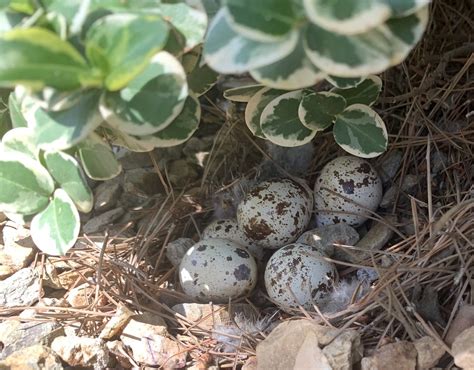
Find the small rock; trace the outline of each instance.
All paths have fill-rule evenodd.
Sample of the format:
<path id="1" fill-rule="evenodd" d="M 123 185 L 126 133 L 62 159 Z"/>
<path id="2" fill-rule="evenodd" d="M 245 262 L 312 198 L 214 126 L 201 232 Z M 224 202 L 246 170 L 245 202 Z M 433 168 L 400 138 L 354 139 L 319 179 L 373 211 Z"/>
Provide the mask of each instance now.
<path id="1" fill-rule="evenodd" d="M 461 368 L 468 370 L 474 369 L 474 326 L 468 329 L 463 331 L 455 340 L 452 346 L 452 356 L 453 354 L 455 364 Z"/>
<path id="2" fill-rule="evenodd" d="M 14 243 L 6 246 L 0 249 L 0 281 L 10 276 L 16 272 L 30 264 L 34 257 L 35 252 L 33 248 L 27 247 L 23 247 L 18 244 Z"/>
<path id="3" fill-rule="evenodd" d="M 474 305 L 463 305 L 459 310 L 451 324 L 449 329 L 445 338 L 445 342 L 450 346 L 454 343 L 455 339 L 465 330 L 470 328 L 474 326 Z"/>
<path id="4" fill-rule="evenodd" d="M 71 270 L 69 271 L 65 271 L 58 275 L 58 278 L 60 286 L 64 289 L 68 290 L 74 286 L 77 286 L 77 284 L 85 282 L 84 278 L 86 278 L 90 276 L 90 271 L 88 271 L 84 274 L 81 270 L 81 274 L 79 271 L 75 270 Z"/>
<path id="5" fill-rule="evenodd" d="M 153 163 L 150 157 L 149 153 L 139 152 L 134 152 L 127 150 L 117 154 L 117 158 L 122 165 L 123 170 L 127 171 L 128 170 L 140 168 L 152 167 Z"/>
<path id="6" fill-rule="evenodd" d="M 109 353 L 107 348 L 101 340 L 87 337 L 67 336 L 60 336 L 52 341 L 51 348 L 55 353 L 59 355 L 64 362 L 71 366 L 77 366 L 103 368 L 107 367 L 109 360 Z"/>
<path id="7" fill-rule="evenodd" d="M 434 176 L 438 174 L 447 168 L 449 164 L 449 161 L 447 156 L 444 152 L 436 151 L 432 153 L 430 161 L 431 161 L 431 172 Z"/>
<path id="8" fill-rule="evenodd" d="M 120 182 L 120 178 L 117 177 L 109 181 L 106 181 L 97 186 L 94 192 L 94 197 L 95 201 L 94 206 L 94 210 L 99 213 L 111 210 L 116 204 L 120 196 L 122 189 Z"/>
<path id="9" fill-rule="evenodd" d="M 400 167 L 402 161 L 403 155 L 402 151 L 398 150 L 392 150 L 385 155 L 382 160 L 379 166 L 377 166 L 377 170 L 382 181 L 385 184 L 391 181 L 396 175 Z"/>
<path id="10" fill-rule="evenodd" d="M 156 156 L 160 169 L 164 169 L 169 162 L 182 158 L 182 150 L 184 146 L 183 144 L 175 146 L 164 148 L 157 148 L 153 151 Z"/>
<path id="11" fill-rule="evenodd" d="M 45 346 L 41 345 L 34 345 L 15 352 L 10 355 L 4 360 L 0 362 L 0 369 L 19 370 L 39 370 L 43 369 L 48 370 L 62 370 L 63 367 L 59 358 L 52 350 Z"/>
<path id="12" fill-rule="evenodd" d="M 182 159 L 171 162 L 168 171 L 168 177 L 170 182 L 176 187 L 181 188 L 186 185 L 191 183 L 199 178 L 199 174 L 194 164 L 190 163 L 185 160 Z"/>
<path id="13" fill-rule="evenodd" d="M 60 324 L 52 321 L 46 322 L 39 322 L 31 321 L 23 323 L 18 320 L 12 319 L 8 319 L 0 324 L 0 341 L 3 346 L 0 357 L 3 359 L 13 353 L 25 348 L 36 344 L 49 346 L 54 338 L 64 334 L 64 330 L 61 328 Z"/>
<path id="14" fill-rule="evenodd" d="M 336 254 L 338 255 L 341 253 L 345 254 L 343 251 L 339 252 L 340 248 L 334 247 L 334 244 L 348 245 L 353 246 L 359 241 L 359 235 L 356 230 L 349 225 L 344 223 L 324 226 L 310 230 L 302 234 L 296 242 L 301 243 L 316 247 L 323 253 L 330 257 Z"/>
<path id="15" fill-rule="evenodd" d="M 428 335 L 413 342 L 416 349 L 418 354 L 417 359 L 417 369 L 421 370 L 424 369 L 430 369 L 434 367 L 445 353 L 444 347 L 439 344 L 438 341 L 429 336 Z"/>
<path id="16" fill-rule="evenodd" d="M 66 298 L 66 300 L 72 308 L 82 308 L 87 306 L 91 304 L 95 298 L 95 288 L 87 283 L 84 283 L 70 290 Z"/>
<path id="17" fill-rule="evenodd" d="M 118 220 L 125 212 L 124 208 L 119 207 L 106 212 L 92 218 L 83 226 L 83 232 L 87 234 L 95 233 L 104 229 L 107 227 L 112 225 L 114 221 Z"/>
<path id="18" fill-rule="evenodd" d="M 10 308 L 16 306 L 29 306 L 38 301 L 40 294 L 40 279 L 38 274 L 33 268 L 25 268 L 20 270 L 8 278 L 0 282 L 0 306 L 4 308 Z"/>
<path id="19" fill-rule="evenodd" d="M 109 353 L 113 355 L 119 366 L 123 369 L 129 369 L 133 368 L 133 366 L 130 362 L 129 356 L 125 356 L 126 352 L 121 341 L 117 340 L 114 341 L 108 341 L 105 343 L 109 351 Z"/>
<path id="20" fill-rule="evenodd" d="M 100 339 L 111 339 L 119 333 L 128 322 L 134 314 L 133 312 L 129 310 L 125 305 L 119 304 L 116 311 L 115 315 L 110 319 L 102 330 L 99 336 Z"/>
<path id="21" fill-rule="evenodd" d="M 257 358 L 256 356 L 252 356 L 248 358 L 245 363 L 242 367 L 241 370 L 257 370 Z"/>
<path id="22" fill-rule="evenodd" d="M 326 346 L 322 350 L 333 370 L 351 370 L 354 364 L 358 363 L 362 359 L 363 353 L 363 347 L 360 336 L 356 330 L 345 330 L 330 343 Z"/>
<path id="23" fill-rule="evenodd" d="M 417 311 L 425 320 L 438 323 L 444 326 L 445 322 L 442 316 L 441 311 L 441 307 L 439 301 L 438 295 L 438 291 L 430 286 L 426 286 L 422 292 L 420 286 L 415 287 L 413 300 Z"/>
<path id="24" fill-rule="evenodd" d="M 394 185 L 389 188 L 385 193 L 380 204 L 380 208 L 388 208 L 393 205 L 399 192 L 399 191 L 411 194 L 419 182 L 419 178 L 416 175 L 408 174 L 404 177 L 400 190 L 398 189 L 398 185 Z"/>
<path id="25" fill-rule="evenodd" d="M 21 225 L 16 223 L 12 221 L 8 221 L 4 226 L 2 230 L 3 238 L 3 244 L 6 248 L 12 246 L 18 245 L 25 248 L 35 248 L 35 245 L 31 237 L 30 231 Z"/>
<path id="26" fill-rule="evenodd" d="M 158 316 L 147 313 L 146 314 L 138 315 L 131 319 L 124 329 L 120 337 L 124 345 L 129 346 L 132 352 L 134 360 L 140 363 L 153 366 L 162 366 L 166 368 L 177 368 L 184 367 L 186 362 L 186 351 L 175 341 L 167 338 L 168 333 L 166 325 L 163 319 Z"/>
<path id="27" fill-rule="evenodd" d="M 154 169 L 143 169 L 142 168 L 138 169 L 130 170 L 126 172 L 124 177 L 123 188 L 126 193 L 137 194 L 147 196 L 156 195 L 154 194 L 162 193 L 164 189 L 160 179 L 158 175 Z"/>
<path id="28" fill-rule="evenodd" d="M 186 238 L 179 238 L 171 242 L 166 245 L 166 256 L 171 263 L 174 267 L 178 267 L 182 259 L 186 253 L 188 249 L 192 247 L 195 243 L 194 239 Z"/>
<path id="29" fill-rule="evenodd" d="M 372 356 L 363 358 L 361 362 L 361 370 L 384 370 L 388 369 L 407 370 L 415 370 L 417 363 L 417 352 L 413 343 L 403 341 L 388 344 L 376 350 Z"/>

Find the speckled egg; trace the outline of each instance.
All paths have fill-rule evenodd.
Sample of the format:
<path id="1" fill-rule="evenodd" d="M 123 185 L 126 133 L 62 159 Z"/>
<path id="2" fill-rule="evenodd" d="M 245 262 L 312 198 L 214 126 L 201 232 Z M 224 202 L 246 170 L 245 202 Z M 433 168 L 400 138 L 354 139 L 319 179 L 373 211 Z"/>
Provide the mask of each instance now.
<path id="1" fill-rule="evenodd" d="M 223 239 L 206 239 L 197 243 L 187 251 L 180 264 L 179 269 L 179 275 L 181 286 L 186 294 L 202 302 L 228 303 L 229 298 L 235 298 L 246 295 L 251 292 L 255 285 L 257 280 L 257 266 L 255 260 L 249 252 L 234 242 Z"/>
<path id="2" fill-rule="evenodd" d="M 201 238 L 203 240 L 213 238 L 217 238 L 226 239 L 237 243 L 241 246 L 246 248 L 257 260 L 261 260 L 264 255 L 264 249 L 258 245 L 245 235 L 243 231 L 238 225 L 237 220 L 233 219 L 221 219 L 213 222 L 206 227 L 203 232 Z"/>
<path id="3" fill-rule="evenodd" d="M 382 183 L 380 178 L 374 168 L 365 160 L 357 157 L 349 156 L 343 156 L 335 159 L 328 163 L 322 170 L 315 184 L 315 204 L 317 225 L 320 226 L 344 222 L 353 226 L 360 226 L 367 220 L 369 213 L 367 210 L 374 211 L 378 208 L 382 198 Z"/>
<path id="4" fill-rule="evenodd" d="M 301 185 L 289 179 L 265 181 L 250 190 L 244 199 L 239 205 L 237 211 L 237 219 L 239 227 L 244 231 L 245 235 L 257 244 L 265 248 L 276 249 L 295 241 L 306 228 L 310 220 L 313 200 L 311 194 Z"/>
<path id="5" fill-rule="evenodd" d="M 317 304 L 321 300 L 330 292 L 337 274 L 335 267 L 332 263 L 325 261 L 323 255 L 314 247 L 299 243 L 295 243 L 286 246 L 275 252 L 269 261 L 266 268 L 264 277 L 266 289 L 269 296 L 282 310 L 289 312 L 296 308 L 300 305 L 309 310 L 313 309 L 313 303 Z"/>

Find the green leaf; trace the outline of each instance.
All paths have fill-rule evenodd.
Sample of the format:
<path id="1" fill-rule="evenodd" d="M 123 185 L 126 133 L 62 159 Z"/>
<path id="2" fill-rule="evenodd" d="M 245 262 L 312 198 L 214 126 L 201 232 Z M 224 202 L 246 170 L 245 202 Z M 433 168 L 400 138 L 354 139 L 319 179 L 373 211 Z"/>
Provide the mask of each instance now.
<path id="1" fill-rule="evenodd" d="M 81 87 L 92 86 L 97 86 L 101 85 L 101 79 L 89 67 L 81 55 L 67 42 L 63 40 L 53 33 L 44 29 L 36 28 L 14 29 L 0 35 L 0 48 L 2 55 L 0 59 L 0 86 L 12 87 L 19 84 L 39 89 L 45 86 L 49 86 L 64 90 L 70 90 Z"/>
<path id="2" fill-rule="evenodd" d="M 6 133 L 10 130 L 12 129 L 11 123 L 9 117 L 9 115 L 7 110 L 3 110 L 5 111 L 0 111 L 0 140 L 2 139 L 5 134 Z"/>
<path id="3" fill-rule="evenodd" d="M 335 87 L 343 89 L 354 87 L 355 87 L 363 81 L 364 81 L 365 77 L 345 78 L 343 78 L 335 76 L 328 75 L 325 79 Z"/>
<path id="4" fill-rule="evenodd" d="M 12 125 L 14 128 L 23 127 L 27 127 L 27 122 L 21 110 L 21 105 L 20 103 L 18 94 L 16 92 L 12 92 L 9 97 L 8 104 Z"/>
<path id="5" fill-rule="evenodd" d="M 79 214 L 74 204 L 65 191 L 61 189 L 57 189 L 54 194 L 54 197 L 46 209 L 34 217 L 31 223 L 31 232 L 32 238 L 37 247 L 44 253 L 51 255 L 64 255 L 68 250 L 74 246 L 80 231 L 80 221 Z"/>
<path id="6" fill-rule="evenodd" d="M 243 36 L 256 41 L 267 42 L 282 40 L 296 26 L 298 19 L 292 7 L 291 1 L 285 0 L 225 0 L 228 12 L 228 18 L 233 29 Z"/>
<path id="7" fill-rule="evenodd" d="M 47 151 L 44 155 L 45 162 L 48 170 L 51 175 L 61 188 L 65 190 L 74 203 L 81 212 L 87 213 L 91 211 L 93 206 L 93 194 L 83 174 L 79 164 L 73 156 L 63 152 L 55 152 Z"/>
<path id="8" fill-rule="evenodd" d="M 244 37 L 234 31 L 229 24 L 227 20 L 227 11 L 224 7 L 218 13 L 213 20 L 210 25 L 204 47 L 204 57 L 207 64 L 219 73 L 241 73 L 267 65 L 277 61 L 291 53 L 294 49 L 298 39 L 298 35 L 297 31 L 290 32 L 283 40 L 276 42 L 259 42 Z"/>
<path id="9" fill-rule="evenodd" d="M 403 18 L 392 18 L 383 25 L 377 27 L 367 32 L 352 36 L 342 35 L 327 31 L 313 24 L 307 28 L 305 45 L 305 49 L 308 56 L 315 65 L 329 74 L 341 77 L 356 77 L 379 73 L 390 67 L 403 61 L 410 51 L 420 39 L 426 26 L 428 17 L 426 8 L 417 13 Z"/>
<path id="10" fill-rule="evenodd" d="M 302 124 L 311 130 L 319 131 L 323 131 L 334 123 L 336 119 L 336 115 L 340 114 L 346 107 L 346 101 L 342 96 L 328 92 L 320 92 L 316 93 L 312 93 L 304 96 L 299 106 L 298 112 L 298 116 Z"/>
<path id="11" fill-rule="evenodd" d="M 271 101 L 285 92 L 286 91 L 267 88 L 261 88 L 248 102 L 245 112 L 245 121 L 250 131 L 256 136 L 261 138 L 266 139 L 266 137 L 261 129 L 260 120 L 261 115 L 264 109 Z"/>
<path id="12" fill-rule="evenodd" d="M 398 17 L 409 15 L 415 12 L 428 5 L 432 0 L 384 0 L 387 5 L 391 8 L 392 14 L 393 16 Z"/>
<path id="13" fill-rule="evenodd" d="M 391 16 L 391 8 L 381 0 L 303 0 L 303 2 L 307 15 L 312 22 L 328 31 L 349 35 L 365 32 L 385 22 Z"/>
<path id="14" fill-rule="evenodd" d="M 188 92 L 188 87 L 184 71 L 178 60 L 167 52 L 163 51 L 154 56 L 147 68 L 119 92 L 108 93 L 103 97 L 100 107 L 102 115 L 108 124 L 129 134 L 136 135 L 149 135 L 165 128 L 174 120 L 183 108 Z"/>
<path id="15" fill-rule="evenodd" d="M 260 118 L 262 131 L 268 140 L 278 145 L 286 147 L 294 147 L 303 145 L 309 142 L 314 138 L 316 131 L 309 129 L 302 124 L 298 117 L 298 111 L 300 103 L 303 97 L 303 90 L 296 90 L 284 94 L 272 100 L 265 108 L 262 113 Z"/>
<path id="16" fill-rule="evenodd" d="M 203 46 L 199 45 L 183 55 L 181 59 L 181 63 L 186 74 L 190 73 L 197 67 L 199 62 L 201 61 L 202 53 L 202 47 Z"/>
<path id="17" fill-rule="evenodd" d="M 189 88 L 196 96 L 200 96 L 204 94 L 208 91 L 214 86 L 218 79 L 219 75 L 206 64 L 201 65 L 197 65 L 193 71 L 188 75 L 188 82 Z"/>
<path id="18" fill-rule="evenodd" d="M 85 172 L 91 179 L 103 181 L 113 178 L 120 174 L 122 169 L 120 164 L 116 159 L 109 145 L 105 142 L 97 134 L 92 133 L 88 138 L 79 144 L 78 149 L 78 153 L 82 163 Z"/>
<path id="19" fill-rule="evenodd" d="M 10 9 L 14 10 L 14 11 L 31 15 L 35 12 L 35 8 L 36 8 L 33 1 L 29 0 L 11 0 L 9 5 Z"/>
<path id="20" fill-rule="evenodd" d="M 122 131 L 111 128 L 107 128 L 105 131 L 105 135 L 107 139 L 111 144 L 123 147 L 128 149 L 134 152 L 148 152 L 154 149 L 154 145 L 146 140 L 142 139 L 144 137 L 135 137 L 131 135 L 126 134 Z"/>
<path id="21" fill-rule="evenodd" d="M 382 88 L 382 81 L 379 77 L 374 75 L 369 75 L 365 80 L 355 87 L 343 89 L 334 88 L 330 91 L 341 96 L 345 98 L 348 106 L 355 104 L 362 104 L 371 106 L 378 98 Z"/>
<path id="22" fill-rule="evenodd" d="M 338 116 L 334 125 L 333 132 L 335 140 L 345 151 L 358 157 L 369 158 L 375 157 L 381 154 L 386 150 L 388 143 L 388 137 L 386 128 L 384 123 L 380 116 L 373 110 L 367 106 L 360 104 L 354 104 L 348 108 Z"/>
<path id="23" fill-rule="evenodd" d="M 207 14 L 192 8 L 186 4 L 182 3 L 178 3 L 176 4 L 161 4 L 160 7 L 161 12 L 164 18 L 172 24 L 184 37 L 186 50 L 189 50 L 202 42 L 207 28 Z"/>
<path id="24" fill-rule="evenodd" d="M 85 138 L 91 132 L 101 124 L 102 120 L 97 108 L 100 92 L 94 90 L 83 92 L 79 97 L 72 94 L 73 103 L 70 107 L 66 105 L 66 109 L 54 111 L 49 111 L 41 107 L 44 103 L 40 102 L 24 113 L 30 127 L 35 130 L 38 148 L 46 150 L 62 150 L 70 148 Z"/>
<path id="25" fill-rule="evenodd" d="M 201 109 L 198 99 L 189 95 L 183 109 L 181 112 L 169 126 L 162 130 L 152 135 L 139 137 L 143 140 L 157 147 L 169 147 L 181 144 L 187 141 L 197 129 L 198 127 L 201 115 Z"/>
<path id="26" fill-rule="evenodd" d="M 155 15 L 113 14 L 98 19 L 91 27 L 87 33 L 86 40 L 86 54 L 93 64 L 102 70 L 105 77 L 106 88 L 111 91 L 115 91 L 124 87 L 133 79 L 144 70 L 153 56 L 165 46 L 168 35 L 168 27 L 166 23 L 161 17 Z"/>
<path id="27" fill-rule="evenodd" d="M 35 143 L 36 138 L 33 130 L 29 128 L 23 127 L 19 127 L 13 129 L 9 131 L 3 136 L 2 141 L 2 149 L 4 153 L 21 153 L 29 157 L 34 160 L 37 160 L 39 155 L 39 150 Z"/>
<path id="28" fill-rule="evenodd" d="M 224 98 L 231 101 L 238 102 L 247 102 L 259 91 L 263 89 L 263 85 L 259 84 L 242 86 L 234 88 L 228 89 L 223 93 Z"/>
<path id="29" fill-rule="evenodd" d="M 5 10 L 0 10 L 0 33 L 3 33 L 11 30 L 16 26 L 23 20 L 24 16 L 24 14 L 13 12 L 7 9 L 3 9 Z"/>
<path id="30" fill-rule="evenodd" d="M 324 79 L 326 74 L 313 65 L 306 55 L 303 45 L 303 41 L 300 36 L 297 46 L 292 53 L 276 62 L 250 71 L 252 77 L 259 82 L 269 87 L 279 89 L 290 90 L 299 89 L 312 86 Z"/>
<path id="31" fill-rule="evenodd" d="M 28 215 L 17 214 L 15 213 L 4 212 L 5 216 L 10 220 L 17 224 L 24 226 L 26 226 L 30 224 L 35 215 L 34 214 Z"/>
<path id="32" fill-rule="evenodd" d="M 52 193 L 54 189 L 54 184 L 53 180 L 47 171 L 39 162 L 19 153 L 0 153 L 0 210 L 3 212 L 17 213 L 27 215 L 35 213 L 43 209 L 49 203 L 49 197 Z"/>

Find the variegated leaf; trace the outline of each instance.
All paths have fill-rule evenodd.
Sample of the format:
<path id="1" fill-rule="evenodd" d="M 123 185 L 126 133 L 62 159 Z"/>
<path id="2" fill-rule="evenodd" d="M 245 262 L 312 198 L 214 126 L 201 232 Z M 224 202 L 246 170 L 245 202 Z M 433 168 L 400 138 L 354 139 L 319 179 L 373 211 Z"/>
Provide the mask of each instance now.
<path id="1" fill-rule="evenodd" d="M 335 140 L 345 151 L 356 156 L 366 158 L 371 158 L 380 155 L 386 150 L 388 143 L 388 134 L 384 122 L 378 114 L 368 106 L 360 104 L 354 104 L 346 109 L 344 112 L 337 116 L 333 129 L 333 133 Z"/>
<path id="2" fill-rule="evenodd" d="M 298 31 L 290 31 L 287 36 L 280 41 L 274 42 L 259 42 L 243 37 L 232 29 L 227 20 L 227 11 L 224 7 L 218 13 L 210 24 L 204 48 L 204 55 L 206 63 L 212 68 L 220 73 L 241 73 L 267 65 L 279 60 L 292 52 L 296 45 L 298 38 Z"/>
<path id="3" fill-rule="evenodd" d="M 346 101 L 342 96 L 328 92 L 320 92 L 316 93 L 311 93 L 304 96 L 299 106 L 298 112 L 298 116 L 302 124 L 311 130 L 319 131 L 323 131 L 334 123 L 336 119 L 336 116 L 344 110 L 346 106 Z"/>
<path id="4" fill-rule="evenodd" d="M 262 113 L 260 118 L 262 131 L 268 140 L 280 146 L 291 147 L 300 146 L 309 142 L 314 138 L 316 131 L 309 129 L 302 124 L 298 117 L 298 110 L 303 94 L 303 90 L 296 90 L 281 95 L 271 101 L 265 108 Z"/>
<path id="5" fill-rule="evenodd" d="M 191 73 L 187 75 L 189 88 L 197 97 L 203 95 L 213 87 L 216 83 L 218 79 L 219 75 L 206 64 L 199 63 L 194 69 Z"/>
<path id="6" fill-rule="evenodd" d="M 23 127 L 27 127 L 27 122 L 22 112 L 18 94 L 17 95 L 14 90 L 14 92 L 10 93 L 8 104 L 12 125 L 14 128 Z"/>
<path id="7" fill-rule="evenodd" d="M 162 130 L 152 135 L 139 137 L 139 139 L 151 144 L 156 147 L 169 147 L 181 144 L 187 141 L 197 129 L 200 121 L 201 114 L 201 110 L 199 102 L 196 98 L 190 95 L 187 99 L 183 109 L 181 112 L 169 126 Z"/>
<path id="8" fill-rule="evenodd" d="M 226 99 L 231 101 L 238 102 L 247 102 L 259 91 L 263 89 L 263 85 L 259 84 L 251 85 L 237 87 L 225 90 L 223 94 Z"/>
<path id="9" fill-rule="evenodd" d="M 7 132 L 3 137 L 1 142 L 2 146 L 3 153 L 21 153 L 28 156 L 34 160 L 38 159 L 39 152 L 39 148 L 35 145 L 36 139 L 35 134 L 33 130 L 29 128 L 25 127 L 17 127 Z"/>
<path id="10" fill-rule="evenodd" d="M 385 2 L 378 0 L 302 0 L 308 17 L 314 23 L 328 31 L 349 35 L 365 32 L 381 24 L 387 20 L 391 14 L 391 9 Z"/>
<path id="11" fill-rule="evenodd" d="M 120 91 L 106 93 L 101 100 L 100 110 L 104 119 L 111 126 L 132 135 L 147 135 L 152 134 L 165 128 L 175 119 L 182 109 L 188 93 L 188 86 L 185 73 L 182 66 L 176 58 L 167 52 L 163 51 L 155 55 L 145 70 Z"/>
<path id="12" fill-rule="evenodd" d="M 387 5 L 391 8 L 392 16 L 397 17 L 402 17 L 413 13 L 428 5 L 432 0 L 384 0 Z"/>
<path id="13" fill-rule="evenodd" d="M 51 255 L 64 255 L 75 243 L 79 234 L 80 228 L 80 221 L 79 214 L 74 204 L 65 191 L 61 189 L 57 189 L 54 194 L 54 197 L 46 209 L 34 217 L 31 223 L 31 233 L 33 241 L 42 252 Z"/>
<path id="14" fill-rule="evenodd" d="M 343 78 L 335 76 L 328 75 L 325 79 L 335 87 L 343 89 L 348 88 L 355 87 L 362 82 L 365 78 L 365 77 Z"/>
<path id="15" fill-rule="evenodd" d="M 44 155 L 45 162 L 50 174 L 59 185 L 69 196 L 77 207 L 79 211 L 86 213 L 90 212 L 92 210 L 93 202 L 93 194 L 84 176 L 79 164 L 73 156 L 63 152 L 57 152 L 47 151 Z"/>
<path id="16" fill-rule="evenodd" d="M 370 75 L 362 82 L 355 87 L 342 89 L 335 88 L 330 91 L 345 98 L 348 106 L 355 104 L 362 104 L 371 106 L 378 98 L 382 88 L 382 81 L 379 77 L 374 75 Z"/>
<path id="17" fill-rule="evenodd" d="M 125 132 L 110 127 L 104 130 L 106 136 L 108 140 L 111 144 L 123 147 L 128 149 L 134 152 L 148 152 L 154 149 L 155 146 L 153 144 L 141 139 L 142 137 L 136 136 L 138 137 L 123 133 Z"/>
<path id="18" fill-rule="evenodd" d="M 50 196 L 54 190 L 54 184 L 53 180 L 47 171 L 40 162 L 20 153 L 0 153 L 0 211 L 5 212 L 23 214 L 27 215 L 36 213 L 44 208 L 48 204 Z"/>
<path id="19" fill-rule="evenodd" d="M 78 153 L 85 172 L 91 179 L 103 181 L 113 178 L 120 174 L 122 168 L 120 164 L 117 160 L 109 145 L 101 139 L 102 138 L 93 132 L 88 138 L 79 144 L 78 149 Z"/>

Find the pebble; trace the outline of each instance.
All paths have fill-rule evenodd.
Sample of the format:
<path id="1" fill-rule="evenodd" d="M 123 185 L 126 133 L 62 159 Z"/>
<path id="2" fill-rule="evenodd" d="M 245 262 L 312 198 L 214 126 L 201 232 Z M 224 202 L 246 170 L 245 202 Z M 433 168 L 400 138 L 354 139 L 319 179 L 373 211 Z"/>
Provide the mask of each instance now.
<path id="1" fill-rule="evenodd" d="M 130 150 L 125 150 L 117 154 L 117 158 L 121 164 L 124 171 L 140 168 L 152 167 L 153 163 L 150 157 L 149 153 L 138 152 L 128 151 Z"/>
<path id="2" fill-rule="evenodd" d="M 403 155 L 402 151 L 398 150 L 392 150 L 385 155 L 382 159 L 380 165 L 376 167 L 383 184 L 387 184 L 394 179 L 400 167 L 402 161 Z"/>
<path id="3" fill-rule="evenodd" d="M 470 328 L 474 326 L 474 305 L 463 305 L 459 310 L 454 318 L 452 322 L 445 338 L 445 342 L 450 346 L 454 343 L 455 339 L 465 330 Z"/>
<path id="4" fill-rule="evenodd" d="M 408 370 L 415 370 L 417 365 L 417 352 L 414 344 L 406 341 L 400 341 L 383 346 L 376 350 L 372 356 L 363 358 L 361 362 L 361 370 L 383 370 L 387 369 Z"/>
<path id="5" fill-rule="evenodd" d="M 468 329 L 463 331 L 455 340 L 452 346 L 452 354 L 456 365 L 463 369 L 470 370 L 474 369 L 474 326 Z"/>
<path id="6" fill-rule="evenodd" d="M 109 181 L 106 181 L 100 184 L 95 188 L 94 193 L 94 200 L 95 198 L 94 207 L 94 211 L 98 213 L 102 213 L 111 210 L 115 206 L 121 194 L 122 188 L 120 181 L 121 177 L 117 177 Z"/>
<path id="7" fill-rule="evenodd" d="M 431 174 L 436 175 L 445 170 L 449 165 L 449 161 L 447 156 L 444 152 L 436 151 L 434 152 L 433 152 L 430 159 L 431 165 Z"/>
<path id="8" fill-rule="evenodd" d="M 326 346 L 322 350 L 333 370 L 351 370 L 355 364 L 361 360 L 363 355 L 363 347 L 360 336 L 356 330 L 345 330 L 330 343 Z"/>
<path id="9" fill-rule="evenodd" d="M 168 177 L 171 184 L 179 188 L 181 188 L 195 181 L 199 178 L 199 173 L 195 167 L 195 165 L 183 159 L 180 159 L 175 161 L 171 162 L 168 168 Z"/>
<path id="10" fill-rule="evenodd" d="M 2 231 L 3 237 L 3 244 L 6 248 L 12 246 L 16 246 L 18 245 L 25 248 L 35 248 L 35 245 L 31 237 L 31 233 L 28 229 L 21 225 L 12 221 L 7 221 L 3 227 Z"/>
<path id="11" fill-rule="evenodd" d="M 417 351 L 417 369 L 421 370 L 424 369 L 431 369 L 436 365 L 446 352 L 443 346 L 440 345 L 438 341 L 433 338 L 429 336 L 426 336 L 421 338 L 414 341 L 414 345 Z"/>
<path id="12" fill-rule="evenodd" d="M 171 242 L 166 245 L 166 256 L 173 266 L 177 268 L 185 254 L 186 254 L 187 250 L 195 244 L 194 240 L 190 238 L 179 238 Z"/>
<path id="13" fill-rule="evenodd" d="M 45 346 L 37 344 L 17 351 L 8 356 L 4 361 L 0 361 L 0 369 L 19 370 L 62 370 L 63 368 L 59 357 L 49 348 Z"/>
<path id="14" fill-rule="evenodd" d="M 112 225 L 114 221 L 118 220 L 125 212 L 124 208 L 119 207 L 106 212 L 92 218 L 83 226 L 83 232 L 87 234 L 95 233 L 104 229 L 107 227 Z"/>
<path id="15" fill-rule="evenodd" d="M 107 348 L 101 340 L 88 337 L 68 336 L 61 336 L 54 339 L 51 345 L 51 349 L 66 363 L 70 366 L 77 367 L 85 367 L 106 368 L 109 361 L 109 352 Z"/>
<path id="16" fill-rule="evenodd" d="M 388 208 L 393 205 L 399 192 L 398 184 L 390 187 L 385 193 L 380 204 L 380 208 Z M 400 191 L 410 194 L 412 194 L 419 182 L 418 176 L 410 174 L 407 174 L 404 178 L 401 186 Z"/>
<path id="17" fill-rule="evenodd" d="M 134 313 L 125 306 L 123 304 L 119 304 L 114 315 L 107 323 L 99 335 L 99 339 L 109 340 L 118 335 L 129 321 L 134 314 Z"/>
<path id="18" fill-rule="evenodd" d="M 71 307 L 76 308 L 82 308 L 90 305 L 94 301 L 95 297 L 95 288 L 88 283 L 84 283 L 70 290 L 66 296 L 66 300 Z"/>
<path id="19" fill-rule="evenodd" d="M 0 282 L 0 306 L 4 308 L 10 308 L 16 306 L 29 306 L 38 301 L 40 294 L 40 279 L 38 274 L 33 268 L 23 268 L 6 279 Z"/>
<path id="20" fill-rule="evenodd" d="M 123 182 L 123 189 L 125 193 L 136 194 L 143 196 L 149 196 L 164 192 L 163 186 L 158 175 L 154 169 L 148 169 L 138 168 L 132 170 L 126 171 Z"/>
<path id="21" fill-rule="evenodd" d="M 35 254 L 35 249 L 28 247 L 23 247 L 15 243 L 2 248 L 0 244 L 0 281 L 12 275 L 17 272 L 21 269 L 27 266 L 31 263 L 33 259 Z"/>

